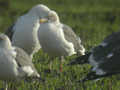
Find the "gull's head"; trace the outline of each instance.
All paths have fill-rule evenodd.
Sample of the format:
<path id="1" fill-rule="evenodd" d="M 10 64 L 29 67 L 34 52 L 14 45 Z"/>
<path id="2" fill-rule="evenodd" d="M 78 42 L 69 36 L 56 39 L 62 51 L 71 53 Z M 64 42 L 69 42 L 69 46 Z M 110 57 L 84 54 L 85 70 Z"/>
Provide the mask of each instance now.
<path id="1" fill-rule="evenodd" d="M 59 22 L 59 18 L 56 12 L 54 11 L 50 11 L 48 15 L 48 19 L 53 22 Z"/>
<path id="2" fill-rule="evenodd" d="M 50 10 L 48 7 L 42 4 L 39 4 L 35 6 L 29 11 L 29 14 L 35 15 L 39 17 L 39 18 L 46 17 L 48 14 Z"/>
<path id="3" fill-rule="evenodd" d="M 50 12 L 49 10 L 48 16 L 44 17 L 40 19 L 40 23 L 44 23 L 49 22 L 59 23 L 59 18 L 56 12 L 52 10 Z"/>
<path id="4" fill-rule="evenodd" d="M 4 34 L 0 34 L 0 47 L 2 48 L 6 48 L 10 49 L 11 47 L 11 43 L 8 37 L 9 36 L 7 36 Z"/>

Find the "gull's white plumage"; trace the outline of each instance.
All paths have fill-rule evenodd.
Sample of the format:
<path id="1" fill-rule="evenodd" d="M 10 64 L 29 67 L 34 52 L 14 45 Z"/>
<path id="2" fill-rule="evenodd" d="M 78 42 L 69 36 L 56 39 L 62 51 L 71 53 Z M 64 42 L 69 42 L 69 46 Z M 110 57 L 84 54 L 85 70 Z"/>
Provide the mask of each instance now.
<path id="1" fill-rule="evenodd" d="M 15 77 L 19 75 L 17 70 L 18 66 L 15 60 L 13 59 L 16 57 L 15 53 L 17 53 L 13 50 L 15 49 L 11 47 L 10 49 L 4 48 L 0 46 L 0 79 L 3 80 L 7 80 L 17 78 Z"/>
<path id="2" fill-rule="evenodd" d="M 45 5 L 40 4 L 35 6 L 28 12 L 28 13 L 24 15 L 19 18 L 18 19 L 13 28 L 13 33 L 14 31 L 12 38 L 12 44 L 19 47 L 23 49 L 32 57 L 34 53 L 38 51 L 40 48 L 40 46 L 37 35 L 38 31 L 38 30 L 40 26 L 39 19 L 40 21 L 41 16 L 45 16 L 46 14 L 47 12 L 48 14 L 49 9 L 44 6 Z"/>
<path id="3" fill-rule="evenodd" d="M 18 21 L 15 25 L 14 29 L 15 31 L 13 35 L 12 40 L 13 45 L 23 48 L 29 55 L 33 55 L 34 51 L 35 53 L 37 49 L 38 51 L 40 47 L 38 40 L 39 39 L 35 36 L 37 36 L 37 31 L 39 27 L 39 22 L 38 24 L 39 20 L 34 20 L 38 18 L 34 17 L 30 18 L 29 16 L 23 16 L 25 17 L 21 17 L 19 22 L 19 19 Z"/>
<path id="4" fill-rule="evenodd" d="M 62 71 L 62 62 L 63 56 L 70 56 L 77 53 L 78 52 L 80 52 L 80 54 L 84 55 L 85 51 L 84 47 L 81 44 L 80 38 L 78 38 L 71 28 L 66 25 L 60 23 L 59 18 L 56 12 L 51 10 L 50 10 L 48 14 L 48 16 L 47 14 L 45 18 L 43 15 L 44 20 L 43 21 L 45 22 L 41 22 L 41 25 L 38 31 L 38 37 L 42 48 L 44 52 L 49 53 L 47 54 L 53 57 L 57 56 L 60 57 L 61 57 L 61 67 L 60 65 L 61 70 L 59 71 Z"/>
<path id="5" fill-rule="evenodd" d="M 64 56 L 69 55 L 69 56 L 73 54 L 75 54 L 74 47 L 72 43 L 67 41 L 64 37 L 64 34 L 61 28 L 59 28 L 59 24 L 55 26 L 54 23 L 46 23 L 42 25 L 41 26 L 41 27 L 38 32 L 39 32 L 38 34 L 41 45 L 43 50 L 49 54 L 49 55 L 54 56 Z"/>
<path id="6" fill-rule="evenodd" d="M 41 22 L 41 27 L 39 29 L 38 34 L 39 40 L 43 49 L 43 51 L 47 52 L 49 55 L 56 56 L 68 56 L 72 55 L 76 53 L 74 44 L 66 39 L 65 36 L 66 34 L 64 33 L 63 24 L 60 23 L 59 18 L 55 11 L 49 11 L 48 18 L 47 16 L 48 22 L 42 23 Z M 70 36 L 69 38 L 71 38 Z M 69 34 L 69 31 L 68 32 Z"/>
<path id="7" fill-rule="evenodd" d="M 21 80 L 23 78 L 30 77 L 34 76 L 32 77 L 37 77 L 39 78 L 40 76 L 36 70 L 29 55 L 21 49 L 17 47 L 13 47 L 11 44 L 10 40 L 9 39 L 6 35 L 2 34 L 0 34 L 0 80 L 6 80 L 4 81 L 15 80 Z"/>

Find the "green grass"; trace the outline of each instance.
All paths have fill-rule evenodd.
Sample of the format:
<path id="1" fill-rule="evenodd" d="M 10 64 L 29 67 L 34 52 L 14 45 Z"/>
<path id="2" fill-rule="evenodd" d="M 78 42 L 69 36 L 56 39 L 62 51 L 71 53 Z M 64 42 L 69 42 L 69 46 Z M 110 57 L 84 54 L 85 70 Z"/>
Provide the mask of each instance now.
<path id="1" fill-rule="evenodd" d="M 119 30 L 120 24 L 120 4 L 119 6 L 120 1 L 118 0 L 68 0 L 12 0 L 10 3 L 10 8 L 6 9 L 0 6 L 0 10 L 2 8 L 3 10 L 1 14 L 0 12 L 0 32 L 4 32 L 18 17 L 28 10 L 33 6 L 40 3 L 47 5 L 50 8 L 54 10 L 58 13 L 60 17 L 60 21 L 66 24 L 67 24 L 73 28 L 76 34 L 80 36 L 87 51 L 91 48 L 97 45 L 108 35 Z M 65 65 L 72 59 L 76 56 L 70 57 L 66 57 L 66 61 L 64 63 L 63 67 L 63 71 L 62 73 L 58 73 L 59 69 L 59 65 L 60 63 L 58 58 L 56 58 L 53 62 L 53 72 L 49 73 L 47 71 L 49 67 L 48 68 L 48 63 L 50 60 L 49 56 L 40 51 L 38 53 L 34 55 L 33 61 L 38 71 L 41 74 L 41 78 L 45 79 L 45 82 L 23 82 L 22 80 L 21 84 L 17 85 L 18 90 L 119 90 L 120 86 L 120 81 L 119 75 L 101 79 L 101 80 L 94 82 L 96 81 L 90 81 L 83 83 L 77 83 L 76 81 L 81 79 L 88 73 L 90 66 L 88 65 L 78 65 L 70 67 Z M 0 88 L 2 88 L 2 84 L 0 81 Z"/>

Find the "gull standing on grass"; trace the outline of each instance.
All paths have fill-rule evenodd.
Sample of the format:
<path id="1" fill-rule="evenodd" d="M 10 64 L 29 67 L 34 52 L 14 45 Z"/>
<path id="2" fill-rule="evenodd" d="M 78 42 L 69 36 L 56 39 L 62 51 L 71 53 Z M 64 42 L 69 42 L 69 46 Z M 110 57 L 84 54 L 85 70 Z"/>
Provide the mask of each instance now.
<path id="1" fill-rule="evenodd" d="M 44 52 L 48 53 L 48 55 L 54 57 L 56 56 L 61 58 L 60 71 L 62 71 L 62 61 L 64 56 L 70 56 L 77 53 L 78 52 L 82 55 L 84 55 L 85 51 L 85 50 L 82 44 L 81 45 L 81 41 L 79 37 L 77 36 L 76 35 L 70 27 L 64 24 L 60 23 L 59 18 L 56 12 L 51 10 L 49 10 L 49 13 L 45 16 L 46 17 L 42 16 L 43 18 L 41 19 L 41 23 L 40 23 L 41 25 L 38 31 L 38 37 L 41 45 Z"/>
<path id="2" fill-rule="evenodd" d="M 15 81 L 13 80 L 18 81 L 25 78 L 30 77 L 35 77 L 40 78 L 40 76 L 34 66 L 32 62 L 32 58 L 23 50 L 20 48 L 12 46 L 10 41 L 8 37 L 4 34 L 0 34 L 0 80 L 4 80 L 5 81 L 5 85 L 6 89 L 4 90 L 7 90 L 7 82 L 11 80 L 13 81 Z"/>
<path id="3" fill-rule="evenodd" d="M 40 19 L 43 17 L 40 17 L 45 15 L 43 14 L 47 14 L 49 9 L 43 5 L 41 4 L 35 6 L 30 10 L 29 11 L 29 12 L 22 16 L 18 18 L 15 24 L 7 30 L 6 34 L 11 38 L 12 44 L 19 47 L 23 49 L 32 57 L 34 56 L 32 55 L 40 49 L 40 46 L 38 38 L 38 30 L 40 26 Z"/>
<path id="4" fill-rule="evenodd" d="M 120 31 L 118 32 L 116 32 L 112 34 L 106 38 L 104 40 L 102 43 L 94 48 L 87 54 L 86 55 L 77 57 L 76 59 L 69 63 L 69 65 L 83 64 L 88 63 L 91 65 L 92 65 L 92 67 L 90 71 L 85 78 L 81 80 L 83 82 L 89 80 L 93 80 L 99 78 L 108 76 L 116 74 L 119 74 L 120 72 Z"/>

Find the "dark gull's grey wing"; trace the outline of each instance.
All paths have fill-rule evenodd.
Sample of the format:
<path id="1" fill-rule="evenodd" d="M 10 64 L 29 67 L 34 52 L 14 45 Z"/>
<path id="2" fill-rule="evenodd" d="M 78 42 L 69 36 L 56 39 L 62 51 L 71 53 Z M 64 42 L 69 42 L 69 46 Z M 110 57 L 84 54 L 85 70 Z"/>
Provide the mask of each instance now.
<path id="1" fill-rule="evenodd" d="M 104 40 L 100 45 L 94 48 L 93 47 L 92 54 L 91 53 L 90 57 L 93 56 L 91 57 L 93 58 L 89 58 L 90 65 L 91 64 L 93 67 L 90 72 L 82 81 L 97 79 L 97 78 L 109 76 L 111 75 L 120 73 L 120 32 L 116 32 L 112 34 L 106 38 Z"/>
<path id="2" fill-rule="evenodd" d="M 25 52 L 23 52 L 25 51 L 19 48 L 17 46 L 15 50 L 17 53 L 16 60 L 18 64 L 20 67 L 29 66 L 30 66 L 34 71 L 33 77 L 34 76 L 38 75 L 37 71 L 34 66 L 32 62 L 32 60 L 29 55 Z"/>
<path id="3" fill-rule="evenodd" d="M 94 48 L 93 47 L 92 53 L 94 58 L 96 62 L 100 62 L 106 60 L 106 56 L 111 53 L 119 49 L 120 47 L 120 32 L 117 32 L 105 38 L 102 43 L 98 46 Z"/>
<path id="4" fill-rule="evenodd" d="M 71 28 L 68 26 L 64 24 L 62 24 L 62 26 L 64 34 L 65 39 L 68 40 L 68 41 L 73 43 L 74 47 L 76 52 L 79 52 L 81 49 L 81 52 L 84 48 L 82 44 L 81 45 L 81 41 L 80 38 L 76 35 L 72 29 L 73 28 Z"/>
<path id="5" fill-rule="evenodd" d="M 13 29 L 15 24 L 14 24 L 9 27 L 8 28 L 5 32 L 5 33 L 9 38 L 12 42 L 12 38 L 14 31 Z"/>

